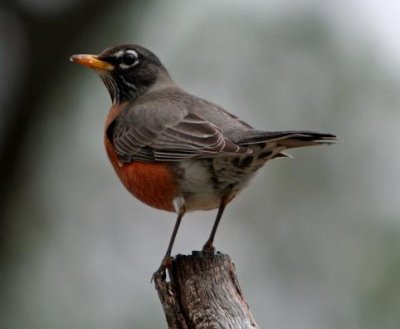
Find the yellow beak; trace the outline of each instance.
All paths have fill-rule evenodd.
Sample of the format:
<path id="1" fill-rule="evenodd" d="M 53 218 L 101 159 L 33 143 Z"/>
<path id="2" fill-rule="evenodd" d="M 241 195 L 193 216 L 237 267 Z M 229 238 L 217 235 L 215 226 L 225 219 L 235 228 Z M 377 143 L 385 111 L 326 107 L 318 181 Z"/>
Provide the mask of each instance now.
<path id="1" fill-rule="evenodd" d="M 84 54 L 78 54 L 70 57 L 70 60 L 75 63 L 78 63 L 92 69 L 103 71 L 111 71 L 115 68 L 114 67 L 113 65 L 104 61 L 98 59 L 98 56 L 94 55 Z"/>

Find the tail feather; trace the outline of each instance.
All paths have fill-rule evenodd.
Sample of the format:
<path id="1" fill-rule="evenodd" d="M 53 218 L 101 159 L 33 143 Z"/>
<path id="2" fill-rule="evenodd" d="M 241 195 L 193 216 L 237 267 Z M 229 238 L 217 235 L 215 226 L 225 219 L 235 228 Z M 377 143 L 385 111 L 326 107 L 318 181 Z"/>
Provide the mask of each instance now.
<path id="1" fill-rule="evenodd" d="M 335 135 L 327 133 L 323 133 L 308 131 L 284 131 L 270 132 L 254 130 L 246 133 L 238 142 L 239 145 L 244 146 L 265 143 L 270 143 L 274 142 L 276 146 L 282 146 L 289 149 L 293 148 L 317 145 L 326 144 L 334 144 L 337 139 Z"/>

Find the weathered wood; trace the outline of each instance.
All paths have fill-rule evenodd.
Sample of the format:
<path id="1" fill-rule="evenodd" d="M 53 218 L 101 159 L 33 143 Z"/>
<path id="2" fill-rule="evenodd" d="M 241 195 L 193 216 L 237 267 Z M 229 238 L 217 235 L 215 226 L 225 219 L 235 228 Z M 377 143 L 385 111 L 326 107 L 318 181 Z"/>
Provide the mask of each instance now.
<path id="1" fill-rule="evenodd" d="M 155 278 L 155 286 L 164 310 L 169 329 L 209 329 L 236 328 L 257 329 L 258 327 L 250 311 L 241 289 L 235 273 L 235 268 L 229 256 L 221 253 L 214 254 L 201 252 L 193 252 L 191 256 L 178 255 L 173 261 L 169 272 L 170 282 L 159 276 Z"/>

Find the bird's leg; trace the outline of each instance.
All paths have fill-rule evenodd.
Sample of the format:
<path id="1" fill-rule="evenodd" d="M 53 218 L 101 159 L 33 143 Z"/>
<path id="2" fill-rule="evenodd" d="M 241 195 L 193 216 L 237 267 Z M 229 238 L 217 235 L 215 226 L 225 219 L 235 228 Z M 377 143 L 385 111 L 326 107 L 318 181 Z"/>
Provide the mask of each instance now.
<path id="1" fill-rule="evenodd" d="M 170 267 L 172 263 L 171 254 L 174 242 L 180 225 L 182 219 L 186 211 L 186 207 L 183 205 L 181 205 L 178 211 L 178 215 L 175 224 L 170 240 L 166 253 L 159 267 L 152 277 L 152 282 L 156 277 L 160 276 L 164 278 L 165 278 L 165 270 Z"/>
<path id="2" fill-rule="evenodd" d="M 228 202 L 228 195 L 222 197 L 221 200 L 216 218 L 214 222 L 214 224 L 209 237 L 202 249 L 203 252 L 214 253 L 215 249 L 213 245 L 213 243 L 217 229 L 223 214 L 225 208 Z"/>

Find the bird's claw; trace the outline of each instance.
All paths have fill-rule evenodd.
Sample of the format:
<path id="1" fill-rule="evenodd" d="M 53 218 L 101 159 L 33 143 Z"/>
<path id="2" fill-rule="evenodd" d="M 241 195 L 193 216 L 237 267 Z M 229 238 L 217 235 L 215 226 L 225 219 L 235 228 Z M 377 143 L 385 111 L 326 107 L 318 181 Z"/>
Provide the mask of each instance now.
<path id="1" fill-rule="evenodd" d="M 161 267 L 156 271 L 154 272 L 151 278 L 151 283 L 156 282 L 157 282 L 158 279 L 165 280 L 166 278 L 166 268 L 161 268 Z"/>
<path id="2" fill-rule="evenodd" d="M 207 243 L 203 246 L 202 251 L 202 252 L 210 254 L 214 254 L 215 252 L 215 248 L 213 244 L 214 243 L 206 242 Z"/>
<path id="3" fill-rule="evenodd" d="M 157 279 L 160 279 L 165 280 L 166 278 L 166 269 L 171 267 L 172 265 L 172 260 L 171 256 L 165 256 L 161 264 L 158 269 L 154 272 L 151 279 L 151 283 L 156 282 Z"/>

